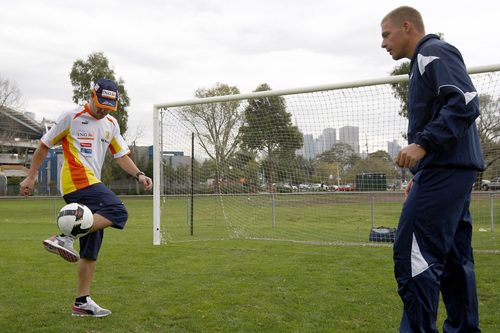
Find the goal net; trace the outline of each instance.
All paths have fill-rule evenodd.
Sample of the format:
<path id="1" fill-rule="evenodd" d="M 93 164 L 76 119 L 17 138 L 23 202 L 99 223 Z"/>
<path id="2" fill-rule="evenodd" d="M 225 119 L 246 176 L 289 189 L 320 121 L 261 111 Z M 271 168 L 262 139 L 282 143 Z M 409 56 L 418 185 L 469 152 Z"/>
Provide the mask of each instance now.
<path id="1" fill-rule="evenodd" d="M 407 144 L 405 136 L 407 125 L 406 110 L 403 95 L 408 78 L 404 75 L 366 81 L 275 91 L 265 84 L 259 85 L 254 93 L 230 95 L 238 90 L 221 83 L 197 93 L 205 98 L 154 105 L 154 181 L 154 243 L 196 240 L 237 239 L 277 240 L 326 244 L 382 244 L 391 242 L 404 198 L 404 189 L 411 176 L 409 171 L 395 166 L 393 160 L 401 147 Z M 499 109 L 500 93 L 500 66 L 487 66 L 469 70 L 481 99 L 482 115 L 478 122 L 488 169 L 478 177 L 473 196 L 472 211 L 474 215 L 476 248 L 499 249 L 497 241 L 500 227 L 495 227 L 495 216 L 498 221 L 499 193 L 483 191 L 481 185 L 500 175 Z"/>

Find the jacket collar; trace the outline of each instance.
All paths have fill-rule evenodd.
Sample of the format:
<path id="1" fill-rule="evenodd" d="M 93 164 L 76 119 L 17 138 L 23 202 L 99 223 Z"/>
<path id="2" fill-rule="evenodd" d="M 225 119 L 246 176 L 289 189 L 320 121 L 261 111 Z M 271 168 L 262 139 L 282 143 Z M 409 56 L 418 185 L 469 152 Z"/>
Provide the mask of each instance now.
<path id="1" fill-rule="evenodd" d="M 434 34 L 428 34 L 422 38 L 419 42 L 416 47 L 410 63 L 410 69 L 416 60 L 418 54 L 423 45 L 424 44 L 429 40 L 434 39 L 438 39 L 439 41 L 440 37 L 438 35 Z"/>

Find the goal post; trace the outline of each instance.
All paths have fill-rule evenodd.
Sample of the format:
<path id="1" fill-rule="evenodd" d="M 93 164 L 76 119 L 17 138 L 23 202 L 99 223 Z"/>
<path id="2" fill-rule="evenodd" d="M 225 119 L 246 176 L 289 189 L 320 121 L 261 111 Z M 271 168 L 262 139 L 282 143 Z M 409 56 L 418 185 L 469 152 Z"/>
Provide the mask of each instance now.
<path id="1" fill-rule="evenodd" d="M 392 160 L 400 147 L 405 145 L 406 118 L 401 115 L 401 100 L 396 95 L 393 85 L 408 82 L 407 74 L 374 79 L 279 90 L 262 89 L 253 93 L 218 96 L 155 104 L 153 110 L 153 244 L 194 239 L 266 239 L 333 244 L 368 243 L 368 232 L 379 227 L 395 228 L 403 199 L 402 190 L 410 177 L 409 171 L 394 167 Z M 500 98 L 500 64 L 468 68 L 480 96 L 485 98 L 495 120 Z M 487 192 L 475 191 L 475 221 L 481 219 L 479 228 L 490 231 L 484 236 L 485 248 L 496 247 L 494 226 L 495 210 L 492 206 L 500 197 Z M 493 161 L 483 175 L 489 177 L 500 174 L 500 162 Z M 500 152 L 498 137 L 489 146 L 488 156 L 492 161 Z M 194 215 L 188 212 L 192 209 L 189 197 L 195 195 Z"/>

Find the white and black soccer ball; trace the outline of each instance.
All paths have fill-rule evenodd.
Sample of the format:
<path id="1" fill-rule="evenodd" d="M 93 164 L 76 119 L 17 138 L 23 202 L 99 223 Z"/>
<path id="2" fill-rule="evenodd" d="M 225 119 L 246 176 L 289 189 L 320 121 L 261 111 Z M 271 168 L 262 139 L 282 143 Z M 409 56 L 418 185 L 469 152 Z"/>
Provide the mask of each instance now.
<path id="1" fill-rule="evenodd" d="M 93 224 L 93 215 L 90 209 L 86 206 L 82 204 L 76 203 L 71 203 L 61 208 L 58 215 L 57 222 L 59 228 L 62 234 L 75 237 L 75 238 L 83 236 L 87 234 L 90 230 Z"/>

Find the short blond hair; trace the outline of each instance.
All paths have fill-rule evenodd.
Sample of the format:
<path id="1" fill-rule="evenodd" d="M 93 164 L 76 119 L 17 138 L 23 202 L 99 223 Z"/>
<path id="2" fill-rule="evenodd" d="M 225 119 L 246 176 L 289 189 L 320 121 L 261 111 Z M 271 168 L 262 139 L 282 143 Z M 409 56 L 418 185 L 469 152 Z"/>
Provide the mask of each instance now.
<path id="1" fill-rule="evenodd" d="M 382 22 L 389 20 L 393 23 L 397 25 L 403 25 L 404 22 L 407 21 L 412 23 L 416 30 L 422 33 L 425 33 L 425 28 L 423 20 L 421 14 L 415 9 L 411 7 L 407 6 L 402 6 L 395 9 L 390 12 L 383 18 Z"/>

